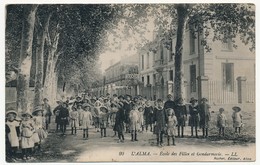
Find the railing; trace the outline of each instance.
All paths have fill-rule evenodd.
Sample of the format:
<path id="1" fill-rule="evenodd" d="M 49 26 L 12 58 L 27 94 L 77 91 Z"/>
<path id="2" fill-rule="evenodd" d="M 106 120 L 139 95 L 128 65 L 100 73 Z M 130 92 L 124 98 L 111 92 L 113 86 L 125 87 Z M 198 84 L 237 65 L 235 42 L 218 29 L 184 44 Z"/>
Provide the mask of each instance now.
<path id="1" fill-rule="evenodd" d="M 224 88 L 223 82 L 219 81 L 209 81 L 208 84 L 208 88 L 209 96 L 208 100 L 210 104 L 233 104 L 238 103 L 238 93 L 237 84 L 235 81 L 233 88 L 232 86 L 232 90 Z"/>
<path id="2" fill-rule="evenodd" d="M 255 103 L 255 82 L 253 81 L 247 81 L 246 84 L 246 96 L 247 94 L 246 99 L 247 99 L 246 102 L 249 103 Z"/>

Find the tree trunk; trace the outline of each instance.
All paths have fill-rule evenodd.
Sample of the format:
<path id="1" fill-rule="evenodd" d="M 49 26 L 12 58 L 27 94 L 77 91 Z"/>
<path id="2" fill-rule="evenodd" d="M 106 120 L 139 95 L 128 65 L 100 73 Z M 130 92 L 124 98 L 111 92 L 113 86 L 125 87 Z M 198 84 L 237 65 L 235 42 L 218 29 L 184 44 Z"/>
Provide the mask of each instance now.
<path id="1" fill-rule="evenodd" d="M 176 6 L 177 10 L 177 25 L 178 23 L 177 30 L 177 34 L 175 52 L 175 68 L 174 87 L 174 99 L 183 98 L 183 63 L 182 59 L 183 49 L 183 42 L 185 30 L 186 23 L 188 15 L 188 6 L 184 4 L 179 4 Z"/>
<path id="2" fill-rule="evenodd" d="M 30 71 L 32 60 L 31 62 L 32 54 L 32 45 L 34 28 L 35 20 L 35 14 L 37 10 L 38 5 L 24 5 L 23 26 L 22 31 L 21 48 L 20 53 L 19 70 L 17 80 L 17 106 L 18 112 L 24 112 L 28 110 L 29 106 L 28 100 L 29 96 L 28 94 L 29 90 Z"/>
<path id="3" fill-rule="evenodd" d="M 34 101 L 34 107 L 41 105 L 42 99 L 42 94 L 43 88 L 42 90 L 43 78 L 43 65 L 44 47 L 46 35 L 46 30 L 48 26 L 51 14 L 50 16 L 50 13 L 48 17 L 44 16 L 44 17 L 46 17 L 41 20 L 39 16 L 39 22 L 42 22 L 42 26 L 38 26 L 37 39 L 36 58 L 36 74 L 35 87 L 34 94 L 35 92 Z"/>
<path id="4" fill-rule="evenodd" d="M 58 52 L 57 54 L 57 49 L 59 38 L 59 33 L 57 32 L 54 38 L 53 43 L 48 35 L 47 40 L 47 42 L 49 47 L 48 52 L 47 66 L 46 71 L 46 76 L 44 84 L 44 91 L 43 95 L 50 100 L 56 99 L 57 98 L 52 98 L 53 94 L 52 93 L 57 91 L 52 90 L 53 82 L 53 81 L 57 81 L 52 77 L 54 77 L 55 67 L 58 57 L 61 53 L 62 52 Z"/>

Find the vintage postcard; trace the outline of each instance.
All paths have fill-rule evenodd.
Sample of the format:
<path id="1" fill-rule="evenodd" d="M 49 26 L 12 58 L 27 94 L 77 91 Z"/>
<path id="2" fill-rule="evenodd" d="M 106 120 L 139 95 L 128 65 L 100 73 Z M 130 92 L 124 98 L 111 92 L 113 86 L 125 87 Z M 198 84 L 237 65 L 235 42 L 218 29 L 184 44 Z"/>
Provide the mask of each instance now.
<path id="1" fill-rule="evenodd" d="M 124 162 L 256 162 L 256 98 L 255 13 L 256 5 L 249 3 L 148 3 L 118 3 L 46 4 L 33 3 L 23 4 L 5 3 L 5 112 L 5 162 L 26 163 Z"/>

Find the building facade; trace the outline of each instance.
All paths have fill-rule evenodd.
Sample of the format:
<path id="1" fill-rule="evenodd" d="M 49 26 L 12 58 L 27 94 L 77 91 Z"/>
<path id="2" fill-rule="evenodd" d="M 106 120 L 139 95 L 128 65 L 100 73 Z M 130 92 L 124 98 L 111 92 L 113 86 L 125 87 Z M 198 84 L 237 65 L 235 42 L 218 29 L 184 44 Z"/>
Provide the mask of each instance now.
<path id="1" fill-rule="evenodd" d="M 255 57 L 254 53 L 250 51 L 248 46 L 244 45 L 238 38 L 232 40 L 236 40 L 237 48 L 233 48 L 233 44 L 231 40 L 229 40 L 225 43 L 218 41 L 212 41 L 213 34 L 210 33 L 207 42 L 211 50 L 209 53 L 201 43 L 203 36 L 196 33 L 196 38 L 187 27 L 186 29 L 184 38 L 183 57 L 183 96 L 186 101 L 189 101 L 191 97 L 198 98 L 207 97 L 210 103 L 215 104 L 230 104 L 242 102 L 246 102 L 250 103 L 255 101 Z M 142 95 L 155 99 L 156 97 L 165 99 L 168 93 L 174 94 L 173 90 L 174 82 L 174 54 L 176 42 L 176 36 L 172 36 L 170 47 L 166 48 L 162 41 L 157 42 L 158 49 L 154 51 L 148 46 L 143 48 L 143 49 L 139 54 L 140 79 L 144 84 L 143 88 L 139 90 Z"/>
<path id="2" fill-rule="evenodd" d="M 139 73 L 138 57 L 137 55 L 134 55 L 130 56 L 126 56 L 123 58 L 118 62 L 112 65 L 108 68 L 105 71 L 104 77 L 102 83 L 97 83 L 96 85 L 92 86 L 93 88 L 92 89 L 93 93 L 97 96 L 104 95 L 107 93 L 111 94 L 111 95 L 115 94 L 120 95 L 131 94 L 129 95 L 135 96 L 139 94 L 139 87 L 141 84 L 138 73 Z"/>

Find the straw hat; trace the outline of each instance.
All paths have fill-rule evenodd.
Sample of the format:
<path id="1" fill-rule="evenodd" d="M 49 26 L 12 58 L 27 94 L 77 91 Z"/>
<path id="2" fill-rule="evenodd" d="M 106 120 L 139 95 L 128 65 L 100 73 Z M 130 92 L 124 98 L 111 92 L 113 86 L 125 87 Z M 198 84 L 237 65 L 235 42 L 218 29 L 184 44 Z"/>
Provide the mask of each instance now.
<path id="1" fill-rule="evenodd" d="M 100 109 L 100 111 L 105 112 L 103 113 L 108 113 L 108 111 L 107 107 L 103 106 L 101 106 Z"/>
<path id="2" fill-rule="evenodd" d="M 219 111 L 222 112 L 224 111 L 224 108 L 220 108 Z"/>
<path id="3" fill-rule="evenodd" d="M 32 111 L 32 115 L 36 115 L 38 113 L 36 112 L 42 111 L 43 112 L 44 111 L 42 107 L 41 106 L 37 106 L 33 112 Z"/>
<path id="4" fill-rule="evenodd" d="M 237 112 L 241 111 L 241 108 L 237 106 L 235 106 L 232 108 L 234 111 L 238 111 Z"/>
<path id="5" fill-rule="evenodd" d="M 26 111 L 27 112 L 24 112 L 20 115 L 23 117 L 27 116 L 28 114 L 32 119 L 32 114 L 31 113 Z"/>
<path id="6" fill-rule="evenodd" d="M 17 117 L 17 113 L 14 109 L 10 109 L 6 112 L 6 116 L 11 113 L 15 114 Z"/>
<path id="7" fill-rule="evenodd" d="M 193 97 L 190 99 L 190 103 L 199 101 Z"/>
<path id="8" fill-rule="evenodd" d="M 91 107 L 91 105 L 87 103 L 85 103 L 81 106 L 84 108 L 89 107 Z"/>
<path id="9" fill-rule="evenodd" d="M 209 101 L 205 98 L 202 98 L 201 101 Z"/>

